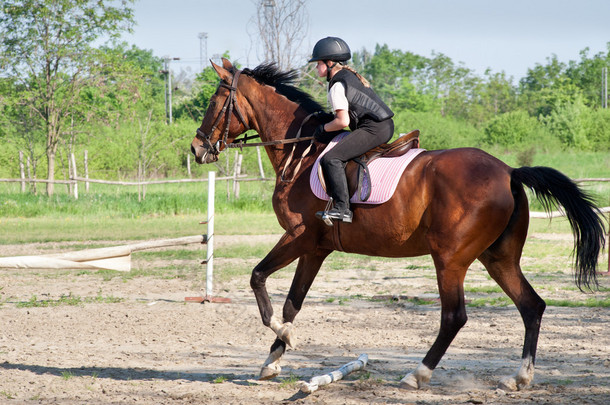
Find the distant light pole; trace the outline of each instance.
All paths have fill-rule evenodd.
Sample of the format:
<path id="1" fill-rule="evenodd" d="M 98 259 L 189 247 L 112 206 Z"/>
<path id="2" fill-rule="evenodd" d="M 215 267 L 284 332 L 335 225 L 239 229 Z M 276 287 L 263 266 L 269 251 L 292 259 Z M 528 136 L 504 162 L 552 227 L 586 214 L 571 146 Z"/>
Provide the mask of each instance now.
<path id="1" fill-rule="evenodd" d="M 601 107 L 604 108 L 608 108 L 608 68 L 603 66 L 602 71 L 602 90 L 601 88 L 602 103 Z"/>
<path id="2" fill-rule="evenodd" d="M 198 38 L 200 39 L 200 71 L 203 71 L 205 64 L 207 64 L 207 41 L 208 35 L 206 32 L 202 32 L 198 34 Z"/>
<path id="3" fill-rule="evenodd" d="M 165 98 L 166 116 L 168 119 L 169 124 L 171 124 L 173 120 L 172 119 L 172 86 L 171 81 L 170 60 L 181 60 L 177 57 L 171 58 L 168 56 L 164 56 L 164 69 L 159 71 L 160 73 L 165 75 Z"/>
<path id="4" fill-rule="evenodd" d="M 276 58 L 274 45 L 275 39 L 275 32 L 273 24 L 274 13 L 276 4 L 275 5 L 275 0 L 265 0 L 263 3 L 264 10 L 265 26 L 264 30 L 266 38 L 265 53 L 265 58 L 269 60 L 277 60 L 278 62 L 282 62 Z"/>

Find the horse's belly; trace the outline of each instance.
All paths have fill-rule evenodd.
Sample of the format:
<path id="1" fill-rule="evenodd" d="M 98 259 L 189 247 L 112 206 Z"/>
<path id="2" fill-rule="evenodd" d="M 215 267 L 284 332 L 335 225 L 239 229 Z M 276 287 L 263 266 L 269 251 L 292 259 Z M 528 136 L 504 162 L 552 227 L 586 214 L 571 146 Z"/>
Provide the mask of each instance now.
<path id="1" fill-rule="evenodd" d="M 346 252 L 373 256 L 390 257 L 409 257 L 425 255 L 429 253 L 429 249 L 424 236 L 424 230 L 420 227 L 413 229 L 413 227 L 401 226 L 396 223 L 385 223 L 374 226 L 359 226 L 356 218 L 353 224 L 339 224 L 338 235 L 342 249 Z"/>

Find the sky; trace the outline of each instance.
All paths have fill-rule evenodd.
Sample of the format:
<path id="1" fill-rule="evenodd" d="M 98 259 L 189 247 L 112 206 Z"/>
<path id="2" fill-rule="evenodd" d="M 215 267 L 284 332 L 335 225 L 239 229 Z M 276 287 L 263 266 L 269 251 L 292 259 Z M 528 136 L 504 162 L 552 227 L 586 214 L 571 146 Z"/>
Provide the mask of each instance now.
<path id="1" fill-rule="evenodd" d="M 527 74 L 527 69 L 546 64 L 548 58 L 555 54 L 560 61 L 581 60 L 580 51 L 589 47 L 589 56 L 608 51 L 607 45 L 610 41 L 610 0 L 346 0 L 308 0 L 306 9 L 309 17 L 309 26 L 303 42 L 302 56 L 305 63 L 318 39 L 328 36 L 342 37 L 354 52 L 365 49 L 372 52 L 377 44 L 386 44 L 391 48 L 428 57 L 440 52 L 482 76 L 487 68 L 495 72 L 503 71 L 517 81 Z M 253 21 L 256 11 L 255 0 L 138 0 L 135 5 L 135 25 L 133 33 L 124 35 L 123 39 L 139 48 L 153 50 L 154 56 L 180 58 L 171 64 L 172 70 L 188 69 L 198 72 L 202 63 L 199 33 L 207 33 L 207 59 L 213 58 L 228 51 L 232 61 L 237 61 L 244 67 L 254 67 L 260 63 L 253 36 L 256 27 Z"/>

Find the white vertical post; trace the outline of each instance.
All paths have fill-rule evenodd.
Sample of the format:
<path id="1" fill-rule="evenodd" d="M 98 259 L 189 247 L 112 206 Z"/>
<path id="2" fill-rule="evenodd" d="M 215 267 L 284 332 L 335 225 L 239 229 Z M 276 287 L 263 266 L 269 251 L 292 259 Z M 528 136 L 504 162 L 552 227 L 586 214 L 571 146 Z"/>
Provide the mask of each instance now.
<path id="1" fill-rule="evenodd" d="M 84 153 L 84 164 L 85 178 L 88 179 L 89 179 L 88 167 L 88 150 L 85 150 Z M 89 183 L 87 180 L 85 183 L 85 188 L 88 193 L 89 190 Z"/>
<path id="2" fill-rule="evenodd" d="M 215 183 L 215 172 L 211 171 L 208 174 L 208 196 L 207 219 L 207 244 L 206 273 L 206 296 L 211 298 L 213 289 L 213 260 L 214 214 L 214 205 Z"/>
<path id="3" fill-rule="evenodd" d="M 70 156 L 72 169 L 71 174 L 71 180 L 74 180 L 73 187 L 73 194 L 75 199 L 78 199 L 78 184 L 76 180 L 74 179 L 77 177 L 77 173 L 75 157 L 74 153 L 71 153 Z"/>
<path id="4" fill-rule="evenodd" d="M 239 199 L 240 191 L 240 185 L 238 180 L 236 179 L 240 176 L 241 172 L 242 163 L 243 159 L 243 155 L 239 154 L 237 161 L 234 184 L 234 196 L 236 200 Z"/>
<path id="5" fill-rule="evenodd" d="M 187 173 L 189 178 L 193 177 L 192 176 L 191 169 L 191 161 L 190 163 L 191 157 L 190 159 L 191 154 L 189 153 L 187 153 Z"/>
<path id="6" fill-rule="evenodd" d="M 256 147 L 258 163 L 260 175 L 261 179 L 265 179 L 265 175 L 264 173 L 262 161 L 261 156 L 260 147 L 258 146 Z"/>
<path id="7" fill-rule="evenodd" d="M 24 156 L 23 151 L 19 151 L 19 164 L 20 168 L 21 188 L 21 193 L 25 192 L 26 187 L 25 182 L 25 174 L 23 158 Z"/>

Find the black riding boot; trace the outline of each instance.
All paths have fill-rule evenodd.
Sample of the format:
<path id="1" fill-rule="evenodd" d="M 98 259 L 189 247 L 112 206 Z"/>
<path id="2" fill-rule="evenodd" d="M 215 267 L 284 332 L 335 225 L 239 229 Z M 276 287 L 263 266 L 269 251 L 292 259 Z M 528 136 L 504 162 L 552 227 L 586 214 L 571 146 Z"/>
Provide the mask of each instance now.
<path id="1" fill-rule="evenodd" d="M 331 210 L 317 212 L 316 215 L 322 219 L 333 219 L 345 222 L 351 223 L 353 215 L 349 208 L 349 194 L 345 170 L 343 162 L 337 160 L 333 160 L 323 167 L 323 171 L 327 189 L 334 202 L 334 206 Z"/>

